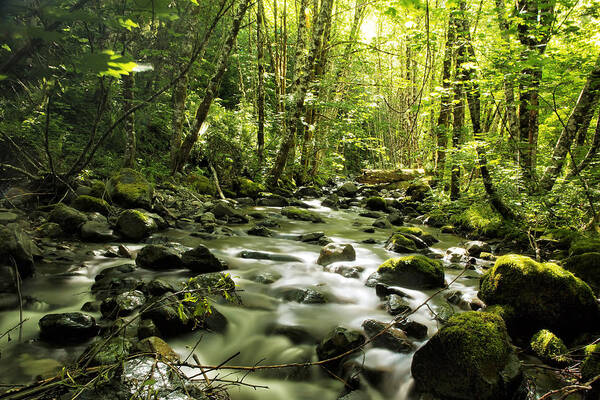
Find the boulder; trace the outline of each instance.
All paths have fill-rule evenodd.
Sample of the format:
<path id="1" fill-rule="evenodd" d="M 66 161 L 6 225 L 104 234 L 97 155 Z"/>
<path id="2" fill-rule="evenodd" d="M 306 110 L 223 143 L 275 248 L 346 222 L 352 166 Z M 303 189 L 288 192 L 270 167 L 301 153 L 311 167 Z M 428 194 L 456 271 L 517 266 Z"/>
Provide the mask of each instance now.
<path id="1" fill-rule="evenodd" d="M 401 330 L 392 326 L 388 328 L 386 323 L 370 319 L 363 322 L 362 326 L 366 333 L 367 337 L 371 339 L 374 347 L 384 348 L 397 353 L 407 353 L 414 350 L 414 346 L 408 339 L 405 333 Z"/>
<path id="2" fill-rule="evenodd" d="M 387 209 L 387 205 L 386 200 L 382 197 L 375 196 L 373 197 L 367 198 L 365 207 L 369 210 L 376 211 L 386 211 Z"/>
<path id="3" fill-rule="evenodd" d="M 339 199 L 337 195 L 335 194 L 331 194 L 326 197 L 322 202 L 322 206 L 327 207 L 333 208 L 337 208 L 337 207 L 339 203 Z"/>
<path id="4" fill-rule="evenodd" d="M 314 212 L 296 207 L 284 207 L 281 212 L 281 214 L 291 219 L 306 221 L 310 221 L 314 223 L 319 223 L 324 222 L 321 216 Z"/>
<path id="5" fill-rule="evenodd" d="M 600 344 L 592 344 L 584 347 L 584 359 L 581 365 L 580 369 L 582 377 L 583 382 L 587 382 L 599 375 L 600 375 Z"/>
<path id="6" fill-rule="evenodd" d="M 431 234 L 424 231 L 423 229 L 416 227 L 403 226 L 396 229 L 396 232 L 406 235 L 411 235 L 417 237 L 428 245 L 430 246 L 434 244 L 439 242 L 439 240 Z"/>
<path id="7" fill-rule="evenodd" d="M 94 318 L 92 316 L 78 312 L 54 314 L 47 314 L 39 320 L 40 337 L 46 341 L 59 343 L 76 342 L 80 342 L 85 341 L 97 334 L 99 329 Z"/>
<path id="8" fill-rule="evenodd" d="M 158 226 L 155 220 L 142 210 L 129 209 L 122 212 L 119 216 L 117 222 L 117 229 L 126 239 L 138 242 L 148 237 L 158 231 Z"/>
<path id="9" fill-rule="evenodd" d="M 271 237 L 273 235 L 273 231 L 271 231 L 268 227 L 258 225 L 251 228 L 247 231 L 247 234 L 253 236 L 267 237 Z"/>
<path id="10" fill-rule="evenodd" d="M 260 198 L 256 202 L 258 206 L 279 207 L 285 207 L 289 205 L 289 200 L 284 197 L 280 195 L 274 194 L 269 194 Z"/>
<path id="11" fill-rule="evenodd" d="M 104 317 L 113 319 L 118 317 L 127 316 L 131 314 L 137 309 L 144 305 L 146 299 L 145 294 L 138 290 L 127 291 L 114 297 L 110 297 L 106 299 L 101 303 L 100 310 L 103 316 Z"/>
<path id="12" fill-rule="evenodd" d="M 117 336 L 107 340 L 103 339 L 93 344 L 86 350 L 85 354 L 93 355 L 92 356 L 89 366 L 110 365 L 118 363 L 126 358 L 130 353 L 133 348 L 133 343 L 128 338 Z"/>
<path id="13" fill-rule="evenodd" d="M 17 221 L 19 217 L 19 215 L 11 212 L 0 212 L 0 225 L 9 225 L 7 224 L 13 223 Z"/>
<path id="14" fill-rule="evenodd" d="M 304 187 L 305 186 L 298 188 L 294 194 L 295 197 L 302 198 L 317 198 L 322 196 L 323 194 L 322 190 L 314 186 Z"/>
<path id="15" fill-rule="evenodd" d="M 205 273 L 222 271 L 228 269 L 217 257 L 213 255 L 207 247 L 203 245 L 198 245 L 198 246 L 183 253 L 181 258 L 185 267 L 196 273 Z"/>
<path id="16" fill-rule="evenodd" d="M 528 339 L 535 332 L 541 329 L 548 329 L 565 339 L 569 339 L 598 327 L 599 310 L 593 293 L 589 286 L 571 273 L 552 263 L 539 263 L 528 257 L 514 254 L 499 257 L 494 266 L 481 278 L 479 298 L 489 305 L 508 306 L 513 312 L 508 312 L 505 317 L 509 330 L 516 335 Z"/>
<path id="17" fill-rule="evenodd" d="M 108 216 L 110 210 L 110 206 L 105 200 L 87 195 L 81 195 L 74 199 L 72 203 L 72 207 L 80 211 L 85 212 L 97 212 L 105 216 Z"/>
<path id="18" fill-rule="evenodd" d="M 154 354 L 165 360 L 173 362 L 179 361 L 179 357 L 177 353 L 162 339 L 155 336 L 150 336 L 152 337 L 147 337 L 137 343 L 136 350 L 142 353 L 149 353 Z"/>
<path id="19" fill-rule="evenodd" d="M 391 223 L 387 217 L 380 217 L 373 222 L 372 226 L 377 228 L 384 229 L 388 229 L 392 228 L 392 224 Z"/>
<path id="20" fill-rule="evenodd" d="M 406 191 L 406 195 L 411 197 L 411 200 L 419 202 L 424 200 L 431 190 L 431 188 L 425 181 L 419 180 L 410 184 Z"/>
<path id="21" fill-rule="evenodd" d="M 139 208 L 150 209 L 153 193 L 153 187 L 142 174 L 132 169 L 124 168 L 109 180 L 106 186 L 106 191 L 112 202 L 124 208 Z"/>
<path id="22" fill-rule="evenodd" d="M 419 290 L 445 287 L 444 274 L 442 263 L 422 255 L 414 255 L 397 258 L 391 258 L 379 266 L 377 271 L 370 276 L 367 281 L 367 286 L 373 287 L 378 283 L 395 286 L 400 286 Z"/>
<path id="23" fill-rule="evenodd" d="M 426 338 L 428 333 L 428 329 L 426 325 L 419 323 L 415 321 L 405 319 L 401 319 L 395 326 L 401 329 L 409 336 L 419 340 L 422 340 Z"/>
<path id="24" fill-rule="evenodd" d="M 36 230 L 36 234 L 42 237 L 48 237 L 46 238 L 56 239 L 62 237 L 64 234 L 64 232 L 59 224 L 52 222 L 46 222 L 38 227 Z"/>
<path id="25" fill-rule="evenodd" d="M 386 311 L 390 314 L 395 316 L 396 315 L 411 311 L 410 304 L 403 297 L 396 294 L 390 294 L 387 298 L 385 304 Z"/>
<path id="26" fill-rule="evenodd" d="M 53 209 L 50 213 L 48 217 L 49 221 L 59 224 L 63 231 L 67 233 L 77 233 L 82 225 L 86 222 L 88 218 L 84 213 L 63 204 L 59 202 Z"/>
<path id="27" fill-rule="evenodd" d="M 570 246 L 569 251 L 569 256 L 574 256 L 583 254 L 588 253 L 600 253 L 600 239 L 580 238 L 573 241 Z"/>
<path id="28" fill-rule="evenodd" d="M 591 252 L 569 257 L 563 264 L 564 268 L 587 283 L 594 291 L 598 296 L 600 293 L 600 252 Z"/>
<path id="29" fill-rule="evenodd" d="M 491 249 L 490 245 L 484 242 L 480 241 L 470 241 L 465 244 L 465 248 L 468 256 L 473 257 L 480 257 L 480 256 L 482 252 L 491 253 Z"/>
<path id="30" fill-rule="evenodd" d="M 97 243 L 102 243 L 114 241 L 116 238 L 112 229 L 107 222 L 91 221 L 87 221 L 81 226 L 80 231 L 80 235 L 83 241 Z"/>
<path id="31" fill-rule="evenodd" d="M 254 199 L 258 197 L 260 193 L 265 191 L 265 188 L 263 184 L 253 182 L 252 180 L 246 178 L 240 177 L 235 182 L 234 189 L 239 197 L 248 197 Z"/>
<path id="32" fill-rule="evenodd" d="M 358 187 L 355 183 L 351 182 L 345 182 L 337 189 L 336 194 L 337 194 L 342 197 L 354 197 L 357 193 L 359 188 Z"/>
<path id="33" fill-rule="evenodd" d="M 136 259 L 136 265 L 143 268 L 155 270 L 174 269 L 179 269 L 185 267 L 181 257 L 174 249 L 161 245 L 147 245 L 138 252 Z"/>
<path id="34" fill-rule="evenodd" d="M 327 299 L 323 294 L 316 290 L 311 288 L 287 288 L 280 291 L 282 296 L 284 300 L 289 301 L 293 301 L 298 303 L 309 304 L 323 304 L 327 303 Z"/>
<path id="35" fill-rule="evenodd" d="M 243 223 L 248 222 L 248 217 L 233 209 L 230 205 L 225 202 L 221 201 L 221 202 L 216 203 L 212 210 L 212 212 L 217 219 L 221 219 L 226 220 L 232 222 L 241 222 Z"/>
<path id="36" fill-rule="evenodd" d="M 199 174 L 193 173 L 187 175 L 187 181 L 189 185 L 193 190 L 199 194 L 213 196 L 216 194 L 216 188 L 213 182 L 209 178 Z"/>
<path id="37" fill-rule="evenodd" d="M 568 350 L 561 339 L 548 330 L 544 329 L 534 334 L 530 342 L 531 349 L 538 358 L 547 364 L 559 367 L 560 366 L 565 366 L 569 359 L 565 355 L 567 354 Z"/>
<path id="38" fill-rule="evenodd" d="M 503 320 L 494 314 L 478 312 L 468 312 L 455 315 L 422 347 L 414 354 L 411 370 L 417 389 L 422 392 L 428 392 L 441 398 L 468 400 L 474 399 L 483 400 L 495 400 L 510 399 L 520 380 L 521 375 L 519 361 L 513 349 Z"/>
<path id="39" fill-rule="evenodd" d="M 333 265 L 332 265 L 324 267 L 325 271 L 333 273 L 338 274 L 346 278 L 350 278 L 359 279 L 361 276 L 361 274 L 364 270 L 364 268 L 360 266 Z"/>
<path id="40" fill-rule="evenodd" d="M 4 226 L 0 225 L 0 263 L 5 263 L 12 267 L 10 257 L 14 259 L 21 278 L 26 278 L 32 276 L 35 270 L 34 265 L 34 255 L 39 253 L 39 250 L 29 236 L 19 228 L 15 226 Z"/>
<path id="41" fill-rule="evenodd" d="M 350 355 L 357 351 L 359 351 L 361 346 L 366 342 L 365 338 L 361 332 L 340 327 L 336 327 L 326 335 L 326 337 L 317 345 L 316 352 L 319 360 L 322 361 L 330 359 L 351 351 Z M 326 364 L 334 370 L 338 368 L 348 356 L 332 361 Z"/>
<path id="42" fill-rule="evenodd" d="M 332 263 L 340 261 L 353 261 L 356 259 L 356 255 L 355 250 L 351 244 L 346 244 L 330 243 L 321 249 L 320 255 L 317 260 L 317 264 L 324 266 L 326 266 Z"/>
<path id="43" fill-rule="evenodd" d="M 240 252 L 237 256 L 241 258 L 248 259 L 254 259 L 275 261 L 284 262 L 304 262 L 301 258 L 289 255 L 273 253 L 262 252 L 256 251 L 250 251 L 247 250 Z"/>

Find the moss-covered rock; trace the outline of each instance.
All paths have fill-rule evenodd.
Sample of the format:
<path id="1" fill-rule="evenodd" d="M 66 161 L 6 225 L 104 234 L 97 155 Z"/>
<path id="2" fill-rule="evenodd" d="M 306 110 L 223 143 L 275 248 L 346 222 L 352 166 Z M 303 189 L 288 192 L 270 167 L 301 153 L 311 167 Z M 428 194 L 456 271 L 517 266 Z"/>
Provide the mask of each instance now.
<path id="1" fill-rule="evenodd" d="M 213 196 L 216 194 L 216 188 L 213 182 L 207 177 L 197 174 L 191 174 L 187 176 L 188 185 L 189 184 L 193 190 L 200 194 L 208 195 Z"/>
<path id="2" fill-rule="evenodd" d="M 46 237 L 55 239 L 60 237 L 64 235 L 64 231 L 62 229 L 59 224 L 52 222 L 47 222 L 39 226 L 36 230 L 36 234 L 42 237 Z"/>
<path id="3" fill-rule="evenodd" d="M 16 264 L 21 278 L 26 278 L 32 276 L 35 270 L 33 258 L 35 254 L 39 254 L 39 250 L 29 236 L 19 228 L 15 226 L 4 226 L 0 225 L 0 263 L 6 263 L 6 265 L 11 265 L 11 257 Z"/>
<path id="4" fill-rule="evenodd" d="M 53 209 L 50 214 L 48 218 L 50 222 L 54 222 L 60 225 L 63 231 L 69 233 L 74 233 L 78 232 L 80 227 L 87 221 L 87 216 L 83 213 L 71 207 L 65 205 L 59 202 Z"/>
<path id="5" fill-rule="evenodd" d="M 133 344 L 128 338 L 116 336 L 107 340 L 103 339 L 91 345 L 85 353 L 92 356 L 89 366 L 112 365 L 124 360 L 130 353 L 133 348 Z"/>
<path id="6" fill-rule="evenodd" d="M 159 230 L 156 221 L 142 210 L 132 210 L 126 210 L 121 213 L 117 221 L 117 229 L 126 239 L 134 241 L 139 241 L 149 236 Z"/>
<path id="7" fill-rule="evenodd" d="M 161 357 L 166 360 L 174 362 L 179 360 L 179 356 L 165 341 L 160 338 L 155 336 L 151 336 L 144 339 L 139 342 L 136 346 L 136 350 L 143 353 L 149 353 L 157 355 Z"/>
<path id="8" fill-rule="evenodd" d="M 386 285 L 401 286 L 413 289 L 424 289 L 439 288 L 445 286 L 443 266 L 440 261 L 431 259 L 422 255 L 414 255 L 406 257 L 392 258 L 380 265 L 377 271 L 368 278 L 367 282 L 367 286 L 375 286 L 378 282 Z"/>
<path id="9" fill-rule="evenodd" d="M 105 200 L 95 197 L 85 195 L 81 195 L 74 199 L 72 203 L 73 208 L 83 212 L 97 212 L 105 216 L 108 216 L 110 208 L 109 204 Z"/>
<path id="10" fill-rule="evenodd" d="M 399 253 L 413 253 L 418 251 L 417 245 L 414 240 L 401 233 L 394 233 L 391 237 L 387 239 L 385 246 L 386 250 L 393 251 Z"/>
<path id="11" fill-rule="evenodd" d="M 104 198 L 104 197 L 106 193 L 106 186 L 104 182 L 100 180 L 93 180 L 91 181 L 90 190 L 90 196 L 96 197 L 99 198 Z"/>
<path id="12" fill-rule="evenodd" d="M 503 320 L 496 315 L 482 312 L 466 312 L 454 316 L 421 348 L 414 355 L 411 370 L 418 390 L 431 393 L 442 398 L 455 399 L 501 400 L 510 398 L 520 380 L 520 364 L 511 346 L 509 337 Z"/>
<path id="13" fill-rule="evenodd" d="M 414 182 L 409 185 L 406 191 L 406 195 L 411 197 L 412 201 L 420 201 L 424 200 L 431 190 L 431 188 L 428 183 L 422 180 L 419 180 Z"/>
<path id="14" fill-rule="evenodd" d="M 149 209 L 150 207 L 153 194 L 153 187 L 142 174 L 132 169 L 124 168 L 109 180 L 106 186 L 106 191 L 112 202 L 126 208 L 140 208 Z"/>
<path id="15" fill-rule="evenodd" d="M 562 340 L 548 330 L 544 329 L 534 334 L 530 342 L 530 346 L 532 350 L 540 360 L 550 365 L 562 366 L 566 364 L 568 360 L 565 356 L 568 350 Z"/>
<path id="16" fill-rule="evenodd" d="M 266 190 L 265 186 L 259 183 L 254 182 L 247 178 L 241 177 L 236 180 L 235 185 L 235 190 L 238 197 L 249 197 L 255 199 L 259 196 L 260 193 Z"/>
<path id="17" fill-rule="evenodd" d="M 374 196 L 367 199 L 366 202 L 365 208 L 375 211 L 383 211 L 387 210 L 387 204 L 385 199 L 381 197 L 377 196 Z"/>
<path id="18" fill-rule="evenodd" d="M 586 382 L 592 379 L 600 374 L 600 344 L 593 344 L 585 347 L 584 352 L 585 357 L 583 362 L 580 367 L 581 371 L 582 379 L 585 383 Z"/>
<path id="19" fill-rule="evenodd" d="M 600 239 L 580 238 L 580 239 L 573 241 L 569 249 L 570 256 L 574 256 L 581 255 L 587 253 L 600 253 Z"/>
<path id="20" fill-rule="evenodd" d="M 472 233 L 477 236 L 500 237 L 503 229 L 503 218 L 489 206 L 476 204 L 471 206 L 462 212 L 451 217 L 450 220 L 453 224 L 465 231 Z"/>
<path id="21" fill-rule="evenodd" d="M 488 305 L 498 304 L 511 306 L 514 310 L 514 315 L 508 325 L 510 331 L 523 338 L 529 338 L 535 332 L 544 328 L 549 329 L 565 338 L 572 338 L 576 335 L 594 328 L 598 325 L 599 310 L 592 291 L 588 285 L 571 273 L 552 263 L 539 263 L 526 256 L 516 255 L 507 255 L 498 258 L 494 266 L 481 279 L 479 297 Z"/>
<path id="22" fill-rule="evenodd" d="M 565 260 L 563 266 L 566 269 L 587 283 L 594 291 L 596 295 L 600 294 L 600 252 L 591 252 L 572 256 Z"/>
<path id="23" fill-rule="evenodd" d="M 439 242 L 439 240 L 429 233 L 424 231 L 423 229 L 416 227 L 412 227 L 404 226 L 396 229 L 396 233 L 409 234 L 415 236 L 421 239 L 429 245 L 431 245 Z"/>
<path id="24" fill-rule="evenodd" d="M 323 222 L 323 220 L 320 215 L 314 212 L 296 207 L 284 207 L 281 212 L 281 214 L 291 219 L 306 221 L 310 221 L 314 223 L 318 223 Z"/>

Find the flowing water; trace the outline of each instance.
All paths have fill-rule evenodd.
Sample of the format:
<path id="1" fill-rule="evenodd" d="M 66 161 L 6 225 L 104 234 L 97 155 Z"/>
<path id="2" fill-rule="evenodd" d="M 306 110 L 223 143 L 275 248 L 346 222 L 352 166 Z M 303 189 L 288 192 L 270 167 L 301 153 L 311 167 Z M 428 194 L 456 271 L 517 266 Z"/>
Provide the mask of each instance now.
<path id="1" fill-rule="evenodd" d="M 358 216 L 359 209 L 334 210 L 321 206 L 318 200 L 308 201 L 326 222 L 318 224 L 290 220 L 280 215 L 278 208 L 254 207 L 250 209 L 272 214 L 281 225 L 273 229 L 278 235 L 269 238 L 249 236 L 244 233 L 251 225 L 232 226 L 236 235 L 205 240 L 190 235 L 190 231 L 173 229 L 157 234 L 189 248 L 203 243 L 230 266 L 229 272 L 236 282 L 244 305 L 219 304 L 215 307 L 228 318 L 229 324 L 226 333 L 220 334 L 199 331 L 168 340 L 169 344 L 185 359 L 197 343 L 195 353 L 204 364 L 219 364 L 232 355 L 239 353 L 229 364 L 250 366 L 292 363 L 316 360 L 314 344 L 294 344 L 285 336 L 273 333 L 276 327 L 294 327 L 303 329 L 308 343 L 311 337 L 321 338 L 335 326 L 360 329 L 364 320 L 371 318 L 386 322 L 392 319 L 373 289 L 363 285 L 367 278 L 384 260 L 400 255 L 384 250 L 383 243 L 391 231 L 377 229 L 376 233 L 363 233 L 363 229 L 372 225 L 373 219 Z M 86 301 L 92 300 L 90 289 L 96 275 L 103 269 L 124 263 L 123 259 L 102 257 L 106 246 L 71 243 L 59 252 L 59 261 L 39 265 L 36 277 L 24 283 L 23 292 L 48 304 L 38 304 L 39 311 L 24 311 L 23 343 L 17 344 L 18 330 L 11 332 L 11 342 L 7 344 L 5 336 L 0 344 L 0 383 L 26 383 L 38 376 L 52 373 L 60 364 L 75 359 L 86 346 L 58 347 L 36 340 L 38 332 L 37 321 L 48 312 L 78 311 Z M 285 400 L 336 399 L 344 387 L 342 383 L 328 376 L 316 366 L 309 368 L 268 370 L 247 375 L 238 373 L 227 376 L 228 372 L 220 371 L 218 378 L 243 379 L 243 383 L 269 387 L 264 389 L 241 386 L 230 388 L 233 400 Z M 355 358 L 381 378 L 368 389 L 373 399 L 412 400 L 410 366 L 413 353 L 401 354 L 378 348 L 368 348 Z M 364 267 L 359 280 L 324 271 L 316 262 L 321 246 L 293 240 L 293 235 L 321 231 L 335 242 L 352 244 L 356 251 L 356 261 L 338 264 Z M 282 289 L 314 287 L 327 296 L 328 304 L 302 304 L 281 300 Z M 429 337 L 437 331 L 437 323 L 432 312 L 446 302 L 441 295 L 430 303 L 431 310 L 424 306 L 410 318 L 427 326 Z M 469 271 L 452 285 L 452 289 L 462 291 L 464 299 L 469 300 L 477 293 L 479 271 Z M 237 256 L 242 250 L 249 250 L 291 255 L 303 261 L 290 262 L 246 259 Z M 458 245 L 462 238 L 423 226 L 424 230 L 433 234 L 441 241 L 432 247 L 434 251 L 443 254 L 447 248 Z M 153 272 L 141 269 L 133 273 L 145 279 L 158 277 L 181 282 L 190 276 L 184 271 Z M 0 334 L 19 322 L 18 311 L 0 312 Z M 434 292 L 402 289 L 412 297 L 409 301 L 413 309 Z M 281 277 L 272 284 L 261 284 L 253 280 L 257 275 L 266 273 Z M 461 271 L 446 268 L 446 281 L 450 281 Z M 366 244 L 361 242 L 369 237 L 377 240 L 378 244 Z M 138 244 L 128 246 L 134 251 L 143 246 Z M 415 341 L 418 347 L 426 341 Z"/>

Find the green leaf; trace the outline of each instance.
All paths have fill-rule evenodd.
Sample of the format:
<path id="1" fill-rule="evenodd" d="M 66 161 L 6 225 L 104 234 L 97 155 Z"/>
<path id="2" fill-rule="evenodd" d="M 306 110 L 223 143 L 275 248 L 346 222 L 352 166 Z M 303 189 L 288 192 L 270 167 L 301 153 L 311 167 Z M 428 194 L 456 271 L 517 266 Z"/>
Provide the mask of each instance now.
<path id="1" fill-rule="evenodd" d="M 192 3 L 198 6 L 199 6 L 199 4 L 197 0 L 190 0 Z"/>
<path id="2" fill-rule="evenodd" d="M 0 74 L 0 81 L 7 79 L 8 77 L 9 76 Z"/>
<path id="3" fill-rule="evenodd" d="M 4 44 L 0 47 L 10 52 L 12 52 L 12 49 L 6 44 Z"/>
<path id="4" fill-rule="evenodd" d="M 130 19 L 126 19 L 120 18 L 118 20 L 120 25 L 130 31 L 133 29 L 131 28 L 137 28 L 140 26 L 139 25 Z"/>
<path id="5" fill-rule="evenodd" d="M 98 75 L 99 76 L 111 76 L 119 79 L 123 75 L 127 75 L 132 72 L 137 65 L 130 56 L 115 54 L 115 52 L 111 50 L 105 50 L 104 52 L 89 54 L 79 59 L 76 65 L 84 72 L 90 72 Z"/>

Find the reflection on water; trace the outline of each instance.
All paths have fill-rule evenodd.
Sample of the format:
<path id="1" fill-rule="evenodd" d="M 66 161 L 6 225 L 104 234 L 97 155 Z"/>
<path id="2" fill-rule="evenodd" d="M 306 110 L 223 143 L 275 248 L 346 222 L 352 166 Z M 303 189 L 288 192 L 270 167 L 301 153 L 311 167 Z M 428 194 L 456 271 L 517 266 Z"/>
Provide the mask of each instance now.
<path id="1" fill-rule="evenodd" d="M 219 257 L 227 262 L 246 306 L 220 305 L 216 307 L 228 318 L 229 324 L 226 334 L 196 332 L 168 341 L 184 359 L 196 343 L 201 341 L 195 352 L 205 364 L 217 364 L 239 352 L 230 364 L 250 366 L 305 362 L 316 359 L 313 340 L 323 337 L 328 331 L 337 326 L 360 329 L 363 320 L 371 318 L 389 322 L 392 317 L 384 311 L 374 289 L 364 286 L 364 281 L 383 261 L 399 254 L 387 252 L 382 246 L 390 231 L 379 230 L 371 235 L 361 230 L 369 226 L 374 220 L 358 216 L 356 211 L 336 211 L 321 206 L 317 199 L 308 202 L 324 217 L 326 223 L 320 224 L 278 218 L 281 227 L 271 229 L 284 237 L 269 238 L 248 236 L 243 233 L 250 225 L 233 227 L 241 236 L 222 237 L 209 241 L 190 236 L 190 232 L 174 229 L 160 235 L 188 247 L 205 244 Z M 0 374 L 3 382 L 27 382 L 36 376 L 52 373 L 59 362 L 68 362 L 76 358 L 85 346 L 62 348 L 52 347 L 36 340 L 38 320 L 48 312 L 62 312 L 79 310 L 82 304 L 92 299 L 89 291 L 96 274 L 106 268 L 122 264 L 124 260 L 102 257 L 102 246 L 81 245 L 73 254 L 73 262 L 57 266 L 39 266 L 36 278 L 25 282 L 23 292 L 49 304 L 50 310 L 43 312 L 25 311 L 24 337 L 28 344 L 1 344 Z M 211 374 L 211 378 L 241 379 L 251 385 L 268 386 L 269 390 L 240 386 L 230 390 L 234 400 L 282 399 L 297 400 L 316 399 L 323 400 L 336 399 L 343 388 L 342 383 L 328 377 L 317 367 L 265 371 L 248 375 L 223 371 Z M 369 369 L 384 374 L 377 387 L 368 389 L 373 399 L 411 399 L 412 380 L 410 376 L 411 354 L 396 354 L 383 349 L 368 349 L 356 358 Z M 354 244 L 357 256 L 356 261 L 339 263 L 348 266 L 360 266 L 364 268 L 359 280 L 328 272 L 315 263 L 321 246 L 293 240 L 293 234 L 322 231 L 335 242 Z M 326 296 L 328 304 L 300 304 L 281 300 L 282 289 L 314 287 Z M 278 262 L 266 260 L 243 259 L 236 257 L 243 250 L 278 253 L 298 257 L 303 262 Z M 459 243 L 461 239 L 427 227 L 422 228 L 442 240 L 433 247 L 440 253 Z M 159 276 L 172 281 L 183 280 L 187 276 L 184 271 L 156 272 L 140 270 L 134 274 L 147 280 Z M 429 310 L 425 306 L 411 318 L 428 326 L 430 337 L 437 329 L 437 324 Z M 467 300 L 476 295 L 477 279 L 460 279 L 452 288 L 462 291 Z M 19 322 L 18 312 L 0 312 L 0 333 Z M 434 292 L 402 289 L 411 296 L 410 305 L 415 308 Z M 266 272 L 280 278 L 270 285 L 256 283 L 253 278 Z M 298 331 L 306 340 L 294 344 L 278 328 Z M 256 206 L 253 210 L 276 213 L 279 209 Z M 452 280 L 459 271 L 446 270 L 446 280 Z M 433 310 L 445 300 L 436 299 L 431 303 Z M 379 244 L 360 243 L 367 238 L 375 239 Z M 141 245 L 130 245 L 130 250 L 136 251 Z"/>

